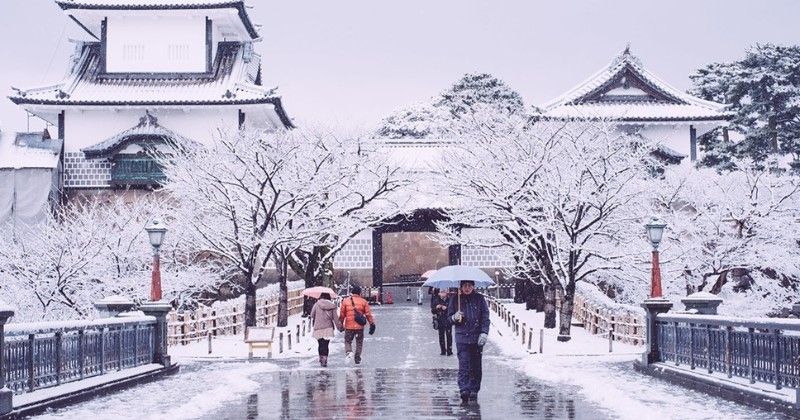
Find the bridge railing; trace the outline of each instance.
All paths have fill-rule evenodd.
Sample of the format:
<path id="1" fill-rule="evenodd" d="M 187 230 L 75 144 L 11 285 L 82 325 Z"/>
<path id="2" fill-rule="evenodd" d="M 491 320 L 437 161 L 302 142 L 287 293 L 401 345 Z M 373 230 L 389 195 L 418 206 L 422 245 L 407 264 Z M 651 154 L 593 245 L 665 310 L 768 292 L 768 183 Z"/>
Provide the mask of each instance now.
<path id="1" fill-rule="evenodd" d="M 120 318 L 108 318 L 91 321 L 65 321 L 41 323 L 28 323 L 6 324 L 4 334 L 0 338 L 4 341 L 3 356 L 0 370 L 6 385 L 15 395 L 76 381 L 110 372 L 153 363 L 155 355 L 157 319 L 151 315 Z"/>
<path id="2" fill-rule="evenodd" d="M 772 384 L 777 388 L 800 388 L 800 320 L 765 318 L 742 319 L 712 315 L 701 315 L 662 313 L 655 317 L 655 339 L 653 344 L 657 361 L 685 365 L 692 369 L 699 368 L 711 373 L 718 372 L 726 374 L 728 378 L 736 377 L 748 379 L 750 383 L 760 382 Z"/>

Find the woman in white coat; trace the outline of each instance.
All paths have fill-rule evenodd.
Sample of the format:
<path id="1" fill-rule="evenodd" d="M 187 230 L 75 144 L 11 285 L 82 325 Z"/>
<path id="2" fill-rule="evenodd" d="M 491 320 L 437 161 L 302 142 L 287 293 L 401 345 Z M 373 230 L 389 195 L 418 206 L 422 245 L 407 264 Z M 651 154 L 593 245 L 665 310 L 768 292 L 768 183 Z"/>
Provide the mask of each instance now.
<path id="1" fill-rule="evenodd" d="M 334 329 L 341 331 L 343 327 L 338 315 L 336 306 L 331 300 L 330 294 L 326 293 L 322 293 L 320 297 L 311 310 L 310 315 L 313 327 L 313 337 L 318 340 L 318 346 L 319 362 L 322 367 L 326 367 L 329 353 L 329 345 L 330 341 L 334 336 Z"/>

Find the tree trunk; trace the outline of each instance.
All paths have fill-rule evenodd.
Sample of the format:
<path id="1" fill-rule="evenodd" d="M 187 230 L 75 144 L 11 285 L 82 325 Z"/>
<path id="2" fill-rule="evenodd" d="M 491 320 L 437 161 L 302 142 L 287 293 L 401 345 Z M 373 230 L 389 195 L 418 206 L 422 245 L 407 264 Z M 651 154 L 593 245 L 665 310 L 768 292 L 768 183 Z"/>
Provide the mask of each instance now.
<path id="1" fill-rule="evenodd" d="M 250 278 L 246 279 L 247 283 L 245 287 L 245 326 L 249 327 L 256 326 L 256 286 Z"/>
<path id="2" fill-rule="evenodd" d="M 288 324 L 288 290 L 287 281 L 288 273 L 286 259 L 281 259 L 279 268 L 280 272 L 279 283 L 279 297 L 278 314 L 277 327 L 286 327 Z"/>
<path id="3" fill-rule="evenodd" d="M 561 307 L 559 315 L 559 330 L 558 341 L 565 342 L 571 339 L 570 335 L 571 321 L 574 307 L 575 281 L 571 279 L 564 291 L 561 302 Z"/>
<path id="4" fill-rule="evenodd" d="M 315 275 L 318 260 L 317 255 L 317 247 L 315 247 L 309 257 L 303 274 L 306 288 L 314 287 L 320 285 Z M 304 297 L 303 315 L 304 317 L 309 316 L 316 299 L 308 297 Z"/>
<path id="5" fill-rule="evenodd" d="M 556 287 L 552 282 L 548 282 L 544 287 L 544 311 L 545 313 L 544 328 L 552 329 L 556 327 Z"/>

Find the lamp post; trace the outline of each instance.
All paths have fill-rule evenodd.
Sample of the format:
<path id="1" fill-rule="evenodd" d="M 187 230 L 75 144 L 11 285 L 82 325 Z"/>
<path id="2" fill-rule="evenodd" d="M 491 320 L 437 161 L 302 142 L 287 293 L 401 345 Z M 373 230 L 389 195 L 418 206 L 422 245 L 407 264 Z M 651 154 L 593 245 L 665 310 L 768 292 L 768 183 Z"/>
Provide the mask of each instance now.
<path id="1" fill-rule="evenodd" d="M 159 301 L 162 299 L 162 295 L 160 273 L 160 264 L 159 251 L 165 235 L 167 231 L 167 228 L 157 220 L 153 220 L 151 224 L 145 228 L 148 234 L 150 243 L 153 249 L 153 260 L 151 286 L 151 301 Z"/>
<path id="2" fill-rule="evenodd" d="M 655 217 L 653 217 L 645 226 L 648 238 L 653 248 L 652 254 L 651 287 L 650 298 L 653 299 L 658 298 L 662 298 L 661 277 L 658 247 L 662 239 L 666 225 L 667 224 Z"/>

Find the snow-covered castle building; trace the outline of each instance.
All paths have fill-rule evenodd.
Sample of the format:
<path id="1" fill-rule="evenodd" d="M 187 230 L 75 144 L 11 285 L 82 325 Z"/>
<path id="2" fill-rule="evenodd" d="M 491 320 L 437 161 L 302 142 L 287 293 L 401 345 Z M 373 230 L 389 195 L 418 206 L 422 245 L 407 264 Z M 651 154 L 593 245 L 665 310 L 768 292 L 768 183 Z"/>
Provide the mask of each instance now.
<path id="1" fill-rule="evenodd" d="M 274 89 L 263 86 L 261 59 L 252 46 L 261 39 L 242 0 L 54 0 L 64 13 L 86 32 L 89 41 L 78 42 L 65 79 L 44 87 L 16 90 L 9 98 L 32 114 L 57 127 L 57 138 L 63 140 L 63 190 L 69 195 L 153 185 L 164 179 L 160 169 L 143 151 L 187 142 L 208 143 L 219 128 L 252 125 L 262 127 L 293 127 Z"/>
<path id="2" fill-rule="evenodd" d="M 657 142 L 661 147 L 660 152 L 665 159 L 673 162 L 696 161 L 698 157 L 697 138 L 715 128 L 726 125 L 732 114 L 725 111 L 726 105 L 704 100 L 680 91 L 660 79 L 644 67 L 639 59 L 633 55 L 628 47 L 605 67 L 572 89 L 542 106 L 544 119 L 564 121 L 577 120 L 609 120 L 626 132 L 639 134 Z"/>

